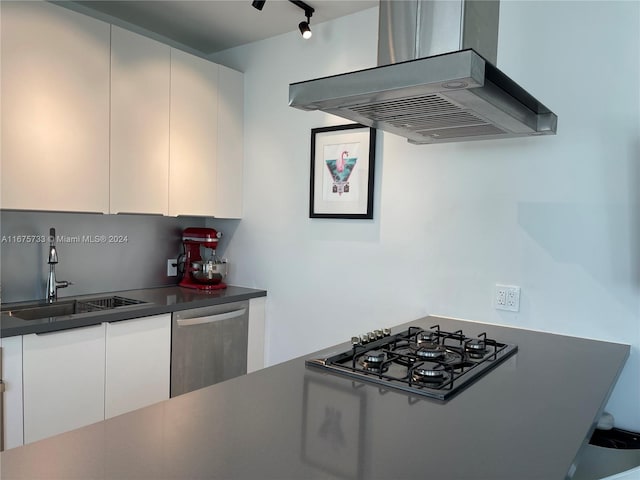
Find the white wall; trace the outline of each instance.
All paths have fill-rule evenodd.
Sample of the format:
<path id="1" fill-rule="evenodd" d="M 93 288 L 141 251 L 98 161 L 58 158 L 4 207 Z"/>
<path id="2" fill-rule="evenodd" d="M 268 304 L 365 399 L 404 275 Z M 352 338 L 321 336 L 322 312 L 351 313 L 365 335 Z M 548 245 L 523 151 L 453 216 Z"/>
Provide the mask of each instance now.
<path id="1" fill-rule="evenodd" d="M 376 65 L 377 8 L 315 26 L 313 39 L 304 43 L 296 32 L 224 52 L 215 59 L 245 72 L 245 217 L 234 229 L 225 253 L 234 263 L 231 283 L 267 288 L 268 362 L 272 364 L 348 339 L 351 335 L 433 314 L 438 314 L 632 344 L 632 354 L 609 404 L 618 426 L 640 430 L 640 254 L 640 166 L 640 94 L 640 5 L 636 2 L 546 2 L 502 1 L 498 66 L 559 115 L 558 136 L 414 147 L 399 137 L 379 132 L 373 221 L 308 219 L 308 193 L 310 128 L 347 122 L 318 112 L 306 113 L 288 107 L 288 83 Z M 520 313 L 499 312 L 491 305 L 495 283 L 515 284 L 522 287 Z"/>

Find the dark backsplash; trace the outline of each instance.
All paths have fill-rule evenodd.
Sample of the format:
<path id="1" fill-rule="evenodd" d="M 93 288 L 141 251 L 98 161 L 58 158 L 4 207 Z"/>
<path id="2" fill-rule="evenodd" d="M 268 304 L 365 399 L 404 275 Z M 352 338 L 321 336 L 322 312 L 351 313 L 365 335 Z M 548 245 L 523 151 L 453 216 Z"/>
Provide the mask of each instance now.
<path id="1" fill-rule="evenodd" d="M 1 258 L 1 299 L 3 303 L 43 298 L 48 270 L 47 260 L 49 228 L 54 227 L 58 238 L 57 247 L 59 262 L 56 267 L 57 279 L 70 281 L 74 284 L 59 291 L 60 297 L 120 290 L 152 287 L 176 284 L 179 278 L 166 276 L 167 259 L 178 257 L 182 250 L 181 233 L 184 228 L 205 226 L 205 218 L 138 215 L 111 215 L 44 212 L 6 211 L 0 212 Z"/>

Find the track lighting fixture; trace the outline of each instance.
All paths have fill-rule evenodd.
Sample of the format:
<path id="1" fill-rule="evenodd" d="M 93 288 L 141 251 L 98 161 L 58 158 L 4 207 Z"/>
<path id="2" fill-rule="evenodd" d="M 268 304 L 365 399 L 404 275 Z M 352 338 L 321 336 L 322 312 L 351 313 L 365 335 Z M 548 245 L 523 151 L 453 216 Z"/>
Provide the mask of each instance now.
<path id="1" fill-rule="evenodd" d="M 304 39 L 307 39 L 311 38 L 312 34 L 309 23 L 309 17 L 307 17 L 307 21 L 300 22 L 299 27 L 299 29 Z"/>
<path id="2" fill-rule="evenodd" d="M 295 5 L 303 10 L 306 18 L 306 21 L 299 22 L 299 29 L 303 38 L 307 39 L 311 38 L 312 34 L 310 26 L 310 19 L 315 11 L 315 9 L 304 2 L 299 0 L 289 0 L 289 2 Z M 266 0 L 252 0 L 252 6 L 260 11 L 263 9 Z"/>
<path id="3" fill-rule="evenodd" d="M 301 22 L 297 25 L 302 35 L 302 38 L 306 39 L 311 38 L 311 28 L 308 23 L 311 23 L 311 16 L 315 10 L 311 7 L 305 3 L 298 0 L 288 0 L 292 3 L 297 7 L 301 8 L 304 12 L 304 16 L 308 18 L 306 22 Z"/>
<path id="4" fill-rule="evenodd" d="M 303 1 L 295 0 L 288 0 L 292 3 L 300 8 L 304 11 L 306 17 L 306 21 L 301 22 L 299 25 L 299 29 L 304 39 L 308 39 L 311 38 L 312 34 L 310 27 L 310 19 L 313 14 L 315 10 L 310 6 Z"/>

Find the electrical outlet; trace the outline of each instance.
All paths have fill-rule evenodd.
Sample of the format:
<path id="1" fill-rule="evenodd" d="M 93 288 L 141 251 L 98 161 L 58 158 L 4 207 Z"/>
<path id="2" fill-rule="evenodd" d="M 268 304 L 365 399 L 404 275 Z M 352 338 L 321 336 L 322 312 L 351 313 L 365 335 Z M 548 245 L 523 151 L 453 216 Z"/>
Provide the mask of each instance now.
<path id="1" fill-rule="evenodd" d="M 167 276 L 169 277 L 173 277 L 177 276 L 177 259 L 168 259 L 167 262 Z"/>
<path id="2" fill-rule="evenodd" d="M 515 312 L 519 311 L 520 295 L 520 286 L 504 285 L 496 284 L 494 297 L 495 301 L 495 308 L 499 310 L 513 311 Z"/>
<path id="3" fill-rule="evenodd" d="M 506 290 L 504 286 L 498 285 L 496 285 L 495 300 L 496 308 L 501 309 L 499 308 L 504 308 L 506 305 Z"/>
<path id="4" fill-rule="evenodd" d="M 519 311 L 520 295 L 520 287 L 516 286 L 512 286 L 507 289 L 506 302 L 506 307 L 511 311 Z"/>

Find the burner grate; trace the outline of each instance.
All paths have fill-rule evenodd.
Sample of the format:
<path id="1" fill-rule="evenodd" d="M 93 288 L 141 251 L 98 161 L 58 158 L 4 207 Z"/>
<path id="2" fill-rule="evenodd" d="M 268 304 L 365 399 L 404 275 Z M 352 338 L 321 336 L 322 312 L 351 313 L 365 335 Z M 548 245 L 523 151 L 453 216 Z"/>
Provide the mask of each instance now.
<path id="1" fill-rule="evenodd" d="M 323 359 L 307 360 L 307 366 L 325 368 L 334 373 L 376 384 L 385 387 L 443 400 L 448 399 L 478 379 L 517 351 L 517 346 L 501 343 L 488 337 L 483 333 L 474 338 L 466 336 L 462 331 L 448 332 L 441 330 L 438 324 L 427 330 L 413 326 L 402 332 L 382 337 L 365 335 L 358 337 L 353 337 L 351 350 Z M 369 342 L 369 338 L 375 339 Z"/>

